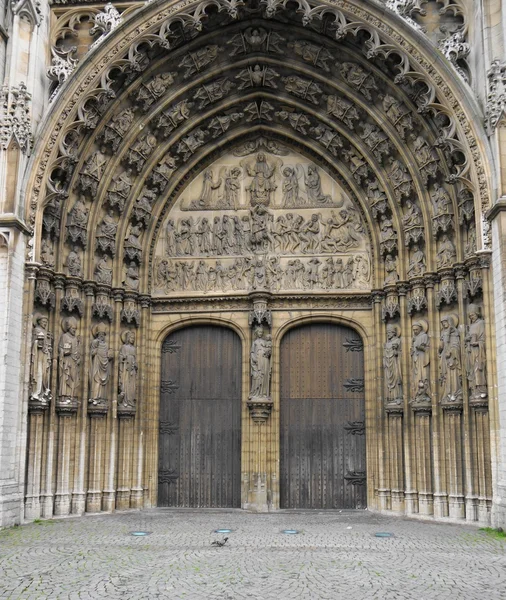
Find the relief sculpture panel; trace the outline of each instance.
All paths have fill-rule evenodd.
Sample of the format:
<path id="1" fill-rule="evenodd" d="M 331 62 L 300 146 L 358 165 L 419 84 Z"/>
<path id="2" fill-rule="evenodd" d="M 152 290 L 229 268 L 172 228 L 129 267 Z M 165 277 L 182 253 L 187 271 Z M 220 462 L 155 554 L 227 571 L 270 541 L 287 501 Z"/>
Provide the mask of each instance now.
<path id="1" fill-rule="evenodd" d="M 325 292 L 340 290 L 367 290 L 371 288 L 371 261 L 368 236 L 361 214 L 343 188 L 324 171 L 305 158 L 283 147 L 275 149 L 260 142 L 244 145 L 211 165 L 192 181 L 175 203 L 164 223 L 157 244 L 153 277 L 154 293 L 158 295 L 177 295 L 197 292 L 201 293 L 246 292 L 254 290 L 287 291 L 303 290 Z"/>

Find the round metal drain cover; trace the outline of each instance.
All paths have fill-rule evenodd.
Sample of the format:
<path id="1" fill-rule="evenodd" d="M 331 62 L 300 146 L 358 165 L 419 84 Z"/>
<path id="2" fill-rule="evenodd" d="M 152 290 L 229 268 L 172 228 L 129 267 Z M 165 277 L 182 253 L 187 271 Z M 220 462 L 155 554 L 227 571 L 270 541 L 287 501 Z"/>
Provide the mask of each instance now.
<path id="1" fill-rule="evenodd" d="M 213 531 L 216 533 L 223 533 L 221 534 L 227 533 L 231 533 L 232 530 L 230 529 L 223 528 L 221 529 L 217 529 Z"/>
<path id="2" fill-rule="evenodd" d="M 376 534 L 375 532 L 375 537 L 384 538 L 389 538 L 394 537 L 394 535 L 393 533 L 385 532 L 377 532 Z"/>
<path id="3" fill-rule="evenodd" d="M 299 532 L 298 530 L 290 529 L 286 529 L 288 530 L 283 530 L 282 533 L 285 534 L 291 535 L 298 534 Z"/>
<path id="4" fill-rule="evenodd" d="M 151 532 L 141 531 L 132 531 L 134 532 L 130 532 L 130 535 L 138 537 L 146 536 L 151 534 Z"/>

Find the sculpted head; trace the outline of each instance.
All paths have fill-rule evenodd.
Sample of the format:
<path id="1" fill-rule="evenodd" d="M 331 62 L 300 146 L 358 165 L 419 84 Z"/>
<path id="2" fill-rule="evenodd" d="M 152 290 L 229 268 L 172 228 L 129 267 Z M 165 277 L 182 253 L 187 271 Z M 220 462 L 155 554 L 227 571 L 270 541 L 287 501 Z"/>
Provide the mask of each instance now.
<path id="1" fill-rule="evenodd" d="M 478 305 L 472 304 L 470 304 L 468 310 L 468 316 L 471 323 L 472 323 L 476 322 L 480 317 L 481 319 L 481 309 Z"/>

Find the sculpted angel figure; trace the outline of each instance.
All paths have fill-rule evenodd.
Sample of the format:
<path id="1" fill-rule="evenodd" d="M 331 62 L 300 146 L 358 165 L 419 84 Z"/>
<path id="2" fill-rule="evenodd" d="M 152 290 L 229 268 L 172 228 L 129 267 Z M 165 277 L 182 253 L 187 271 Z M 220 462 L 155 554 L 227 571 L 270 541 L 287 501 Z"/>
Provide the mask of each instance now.
<path id="1" fill-rule="evenodd" d="M 282 186 L 283 198 L 283 206 L 286 208 L 295 207 L 300 203 L 299 190 L 299 178 L 296 167 L 286 166 L 282 172 L 284 178 Z"/>
<path id="2" fill-rule="evenodd" d="M 112 283 L 113 269 L 109 265 L 109 260 L 107 255 L 104 255 L 99 261 L 96 266 L 94 273 L 95 277 L 95 281 L 100 284 L 111 285 Z"/>
<path id="3" fill-rule="evenodd" d="M 251 380 L 250 398 L 254 399 L 261 398 L 269 398 L 270 390 L 271 363 L 272 347 L 272 340 L 269 334 L 265 335 L 262 327 L 257 327 L 254 333 L 255 338 L 252 344 L 250 354 Z"/>
<path id="4" fill-rule="evenodd" d="M 198 202 L 201 207 L 209 207 L 213 205 L 215 198 L 216 192 L 220 187 L 222 183 L 221 178 L 216 181 L 213 181 L 213 172 L 211 169 L 207 169 L 204 174 L 202 188 Z"/>
<path id="5" fill-rule="evenodd" d="M 48 319 L 44 314 L 36 313 L 34 317 L 34 325 L 32 337 L 31 364 L 30 391 L 30 399 L 45 404 L 51 400 L 52 396 L 50 388 L 50 377 L 52 358 L 52 335 L 47 331 Z"/>
<path id="6" fill-rule="evenodd" d="M 321 179 L 317 167 L 310 164 L 307 169 L 307 174 L 304 178 L 304 182 L 308 198 L 308 202 L 311 204 L 323 204 L 331 201 L 331 197 L 323 193 L 321 183 Z"/>

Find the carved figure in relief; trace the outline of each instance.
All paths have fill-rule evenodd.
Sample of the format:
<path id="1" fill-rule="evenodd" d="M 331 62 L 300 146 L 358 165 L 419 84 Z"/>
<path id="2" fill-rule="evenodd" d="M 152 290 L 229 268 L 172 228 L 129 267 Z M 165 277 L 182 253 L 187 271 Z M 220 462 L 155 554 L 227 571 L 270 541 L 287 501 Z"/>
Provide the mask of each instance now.
<path id="1" fill-rule="evenodd" d="M 219 201 L 219 207 L 223 209 L 233 209 L 237 207 L 239 202 L 239 194 L 241 186 L 241 180 L 242 170 L 238 167 L 233 167 L 229 169 L 225 169 L 223 181 L 224 181 L 224 194 Z"/>
<path id="2" fill-rule="evenodd" d="M 390 159 L 390 167 L 389 176 L 395 189 L 407 183 L 411 183 L 411 179 L 408 174 L 405 166 L 397 159 Z"/>
<path id="3" fill-rule="evenodd" d="M 135 334 L 131 331 L 126 331 L 120 336 L 123 343 L 120 349 L 118 358 L 119 366 L 119 379 L 118 386 L 119 390 L 118 403 L 120 406 L 132 408 L 136 406 L 137 398 L 137 384 L 138 370 L 137 355 L 135 345 Z"/>
<path id="4" fill-rule="evenodd" d="M 118 224 L 114 216 L 114 212 L 110 209 L 104 216 L 98 227 L 96 242 L 97 249 L 101 249 L 103 253 L 110 249 L 111 254 L 114 256 L 116 248 L 115 240 Z"/>
<path id="5" fill-rule="evenodd" d="M 80 240 L 84 247 L 86 246 L 87 240 L 87 227 L 89 214 L 89 210 L 86 205 L 83 196 L 79 196 L 76 202 L 72 208 L 68 216 L 67 227 L 67 238 L 75 243 Z"/>
<path id="6" fill-rule="evenodd" d="M 249 186 L 247 188 L 250 193 L 250 201 L 252 206 L 259 205 L 269 205 L 271 201 L 271 194 L 276 190 L 277 186 L 273 177 L 275 169 L 275 167 L 270 167 L 267 162 L 263 153 L 259 153 L 257 156 L 257 160 L 253 169 L 247 167 L 247 172 L 253 179 Z"/>
<path id="7" fill-rule="evenodd" d="M 454 313 L 441 318 L 441 325 L 442 327 L 439 347 L 440 379 L 442 390 L 442 402 L 456 402 L 462 399 L 462 378 L 461 355 L 460 335 L 458 331 L 458 317 Z"/>
<path id="8" fill-rule="evenodd" d="M 413 277 L 420 276 L 424 274 L 426 270 L 426 266 L 425 255 L 422 249 L 418 245 L 414 245 L 411 255 L 408 267 L 407 272 L 408 277 Z"/>
<path id="9" fill-rule="evenodd" d="M 109 349 L 106 340 L 107 331 L 105 325 L 99 324 L 92 328 L 93 339 L 90 345 L 90 361 L 91 359 L 89 378 L 89 402 L 95 405 L 102 404 L 107 402 L 107 385 L 109 381 L 111 372 L 111 364 L 113 357 L 113 353 Z"/>
<path id="10" fill-rule="evenodd" d="M 342 276 L 343 278 L 343 285 L 346 289 L 352 287 L 354 279 L 355 263 L 353 256 L 352 256 L 347 259 L 346 264 L 344 267 Z"/>
<path id="11" fill-rule="evenodd" d="M 173 219 L 169 219 L 166 226 L 165 230 L 166 248 L 166 254 L 169 256 L 174 256 L 176 253 L 176 233 L 174 221 Z"/>
<path id="12" fill-rule="evenodd" d="M 48 319 L 44 314 L 36 313 L 34 316 L 34 324 L 32 336 L 31 363 L 30 390 L 30 400 L 39 402 L 44 405 L 48 403 L 52 398 L 51 389 L 50 391 L 51 382 L 50 378 L 52 361 L 52 335 L 47 331 Z"/>
<path id="13" fill-rule="evenodd" d="M 76 246 L 74 246 L 67 256 L 66 263 L 67 270 L 69 275 L 75 277 L 81 277 L 83 276 L 81 259 L 79 253 L 79 248 Z"/>
<path id="14" fill-rule="evenodd" d="M 202 188 L 198 202 L 201 207 L 208 206 L 214 206 L 216 199 L 216 192 L 220 187 L 222 183 L 221 178 L 216 181 L 213 181 L 213 172 L 211 169 L 207 169 L 204 174 Z"/>
<path id="15" fill-rule="evenodd" d="M 434 185 L 434 190 L 431 195 L 431 199 L 433 203 L 435 216 L 438 216 L 444 214 L 453 214 L 452 205 L 451 199 L 446 191 L 439 183 L 435 182 Z"/>
<path id="16" fill-rule="evenodd" d="M 125 203 L 133 184 L 132 177 L 131 179 L 132 169 L 128 168 L 126 171 L 122 171 L 119 175 L 114 176 L 111 181 L 111 185 L 108 190 L 107 195 L 107 200 L 111 206 L 117 206 L 120 212 L 124 210 Z"/>
<path id="17" fill-rule="evenodd" d="M 55 258 L 52 243 L 49 237 L 43 237 L 41 241 L 41 245 L 40 258 L 42 263 L 49 268 L 53 268 L 55 265 Z"/>
<path id="18" fill-rule="evenodd" d="M 131 261 L 129 265 L 126 270 L 125 280 L 123 282 L 126 288 L 133 291 L 138 291 L 139 289 L 140 280 L 139 269 L 135 262 Z"/>
<path id="19" fill-rule="evenodd" d="M 300 131 L 303 135 L 307 135 L 306 127 L 310 125 L 310 120 L 305 114 L 301 113 L 293 112 L 289 112 L 286 110 L 282 110 L 275 113 L 275 115 L 284 121 L 288 121 L 290 125 L 295 131 Z"/>
<path id="20" fill-rule="evenodd" d="M 292 94 L 315 104 L 318 104 L 322 93 L 322 90 L 320 86 L 312 80 L 306 80 L 296 76 L 281 77 L 287 92 Z"/>
<path id="21" fill-rule="evenodd" d="M 385 258 L 385 277 L 384 284 L 390 284 L 395 283 L 399 280 L 399 276 L 397 270 L 397 262 L 395 258 L 391 254 L 387 254 Z"/>
<path id="22" fill-rule="evenodd" d="M 190 157 L 198 148 L 204 144 L 205 138 L 205 133 L 199 127 L 190 134 L 184 137 L 179 143 L 177 148 L 177 152 L 183 155 L 183 160 L 187 161 Z"/>
<path id="23" fill-rule="evenodd" d="M 270 334 L 265 335 L 263 329 L 259 326 L 254 333 L 255 338 L 252 344 L 250 354 L 251 380 L 250 399 L 270 398 L 270 393 L 271 360 L 272 350 L 272 342 Z"/>
<path id="24" fill-rule="evenodd" d="M 326 71 L 330 71 L 328 61 L 334 61 L 332 54 L 324 47 L 312 43 L 306 40 L 296 40 L 287 44 L 288 48 L 292 49 L 296 55 L 301 57 L 305 61 Z"/>
<path id="25" fill-rule="evenodd" d="M 465 258 L 472 256 L 476 250 L 476 228 L 474 220 L 469 223 L 467 231 L 467 238 L 465 246 Z"/>
<path id="26" fill-rule="evenodd" d="M 423 220 L 421 210 L 414 202 L 408 199 L 405 204 L 406 210 L 402 218 L 403 223 L 406 228 L 418 227 L 423 225 Z"/>
<path id="27" fill-rule="evenodd" d="M 112 151 L 116 152 L 124 136 L 132 124 L 134 117 L 134 112 L 131 108 L 127 108 L 112 117 L 110 122 L 106 126 L 102 135 L 102 140 L 104 144 L 110 144 Z"/>
<path id="28" fill-rule="evenodd" d="M 413 126 L 411 115 L 404 105 L 391 96 L 387 94 L 383 99 L 382 103 L 384 111 L 386 112 L 388 118 L 392 122 L 403 139 L 405 138 L 406 132 L 407 130 L 411 130 Z"/>
<path id="29" fill-rule="evenodd" d="M 233 36 L 227 43 L 233 46 L 229 55 L 234 56 L 256 51 L 262 51 L 282 54 L 284 52 L 280 44 L 285 41 L 279 34 L 273 31 L 268 31 L 263 28 L 258 28 L 249 28 L 242 32 Z"/>
<path id="30" fill-rule="evenodd" d="M 239 90 L 246 89 L 252 87 L 262 87 L 277 88 L 277 84 L 275 83 L 275 79 L 280 76 L 274 70 L 268 67 L 257 64 L 253 67 L 249 67 L 239 72 L 235 79 L 242 80 L 238 87 Z"/>
<path id="31" fill-rule="evenodd" d="M 194 97 L 196 100 L 200 100 L 199 109 L 203 109 L 208 105 L 215 102 L 228 95 L 234 86 L 232 82 L 223 77 L 204 85 L 195 92 Z"/>
<path id="32" fill-rule="evenodd" d="M 272 240 L 269 230 L 269 225 L 271 217 L 272 216 L 263 204 L 257 204 L 250 210 L 251 218 L 251 237 L 250 241 L 252 249 L 256 251 L 266 251 Z"/>
<path id="33" fill-rule="evenodd" d="M 111 267 L 109 267 L 109 260 L 107 255 L 104 255 L 99 261 L 96 266 L 94 271 L 95 281 L 100 284 L 111 285 L 112 281 L 113 271 Z"/>
<path id="34" fill-rule="evenodd" d="M 142 237 L 143 227 L 141 223 L 136 224 L 130 224 L 130 230 L 125 242 L 125 246 L 128 247 L 139 250 L 143 249 L 140 242 L 141 235 Z"/>
<path id="35" fill-rule="evenodd" d="M 385 402 L 388 404 L 394 404 L 398 405 L 402 404 L 403 396 L 401 362 L 401 343 L 400 330 L 397 324 L 389 324 L 387 327 L 387 340 L 384 346 L 383 363 L 385 383 Z"/>
<path id="36" fill-rule="evenodd" d="M 80 187 L 83 192 L 88 192 L 92 197 L 96 197 L 98 186 L 102 178 L 108 159 L 105 153 L 107 151 L 103 146 L 101 149 L 94 152 L 89 159 L 85 162 L 84 167 L 80 175 Z"/>
<path id="37" fill-rule="evenodd" d="M 430 401 L 430 359 L 429 346 L 428 323 L 424 319 L 420 319 L 412 323 L 412 343 L 410 351 L 411 359 L 411 400 L 418 402 L 425 402 Z"/>
<path id="38" fill-rule="evenodd" d="M 324 204 L 331 201 L 331 196 L 323 194 L 320 175 L 316 166 L 310 165 L 307 168 L 307 173 L 304 178 L 304 182 L 308 198 L 309 203 Z"/>
<path id="39" fill-rule="evenodd" d="M 350 129 L 354 129 L 355 123 L 360 118 L 360 114 L 353 104 L 353 103 L 346 99 L 333 95 L 326 96 L 327 104 L 327 113 L 334 116 L 346 124 Z"/>
<path id="40" fill-rule="evenodd" d="M 211 226 L 207 218 L 203 217 L 197 228 L 196 235 L 197 233 L 199 247 L 202 254 L 210 254 L 212 251 L 212 237 Z"/>
<path id="41" fill-rule="evenodd" d="M 306 277 L 306 280 L 308 284 L 310 289 L 313 289 L 318 286 L 319 282 L 319 268 L 322 262 L 316 257 L 314 257 L 308 261 L 308 269 Z"/>
<path id="42" fill-rule="evenodd" d="M 437 255 L 437 267 L 442 268 L 451 267 L 456 260 L 456 250 L 454 245 L 448 235 L 443 235 L 443 236 L 438 246 Z"/>
<path id="43" fill-rule="evenodd" d="M 320 124 L 315 127 L 311 127 L 310 131 L 318 142 L 332 154 L 336 157 L 339 155 L 340 150 L 343 146 L 343 143 L 338 133 L 331 129 L 321 124 Z"/>
<path id="44" fill-rule="evenodd" d="M 172 84 L 174 80 L 175 73 L 163 73 L 155 76 L 151 81 L 146 84 L 142 84 L 137 94 L 136 100 L 141 106 L 141 110 L 145 111 L 164 94 L 168 86 Z"/>
<path id="45" fill-rule="evenodd" d="M 363 94 L 368 100 L 372 101 L 372 91 L 377 90 L 377 86 L 371 74 L 356 63 L 345 62 L 341 66 L 341 72 L 344 79 L 355 89 Z"/>
<path id="46" fill-rule="evenodd" d="M 62 327 L 63 333 L 60 337 L 58 348 L 58 390 L 59 402 L 63 404 L 69 404 L 77 399 L 78 390 L 80 382 L 81 353 L 81 339 L 76 335 L 77 327 L 77 320 L 73 317 L 62 319 Z"/>
<path id="47" fill-rule="evenodd" d="M 318 214 L 312 214 L 310 219 L 302 226 L 300 236 L 302 243 L 302 253 L 317 253 L 320 249 L 320 236 L 321 216 Z"/>
<path id="48" fill-rule="evenodd" d="M 218 56 L 219 46 L 215 45 L 207 45 L 207 46 L 200 48 L 195 51 L 185 55 L 179 64 L 179 67 L 185 68 L 186 70 L 183 76 L 186 79 L 199 72 L 215 60 Z"/>
<path id="49" fill-rule="evenodd" d="M 471 399 L 486 398 L 487 394 L 486 348 L 485 322 L 481 314 L 481 310 L 478 306 L 471 304 L 468 309 L 469 325 L 466 332 L 465 343 L 467 358 L 466 363 L 467 377 L 471 394 Z"/>
<path id="50" fill-rule="evenodd" d="M 284 178 L 282 186 L 283 198 L 283 206 L 286 208 L 298 206 L 301 201 L 299 194 L 299 175 L 295 167 L 287 166 L 283 170 L 282 175 L 283 173 Z"/>

